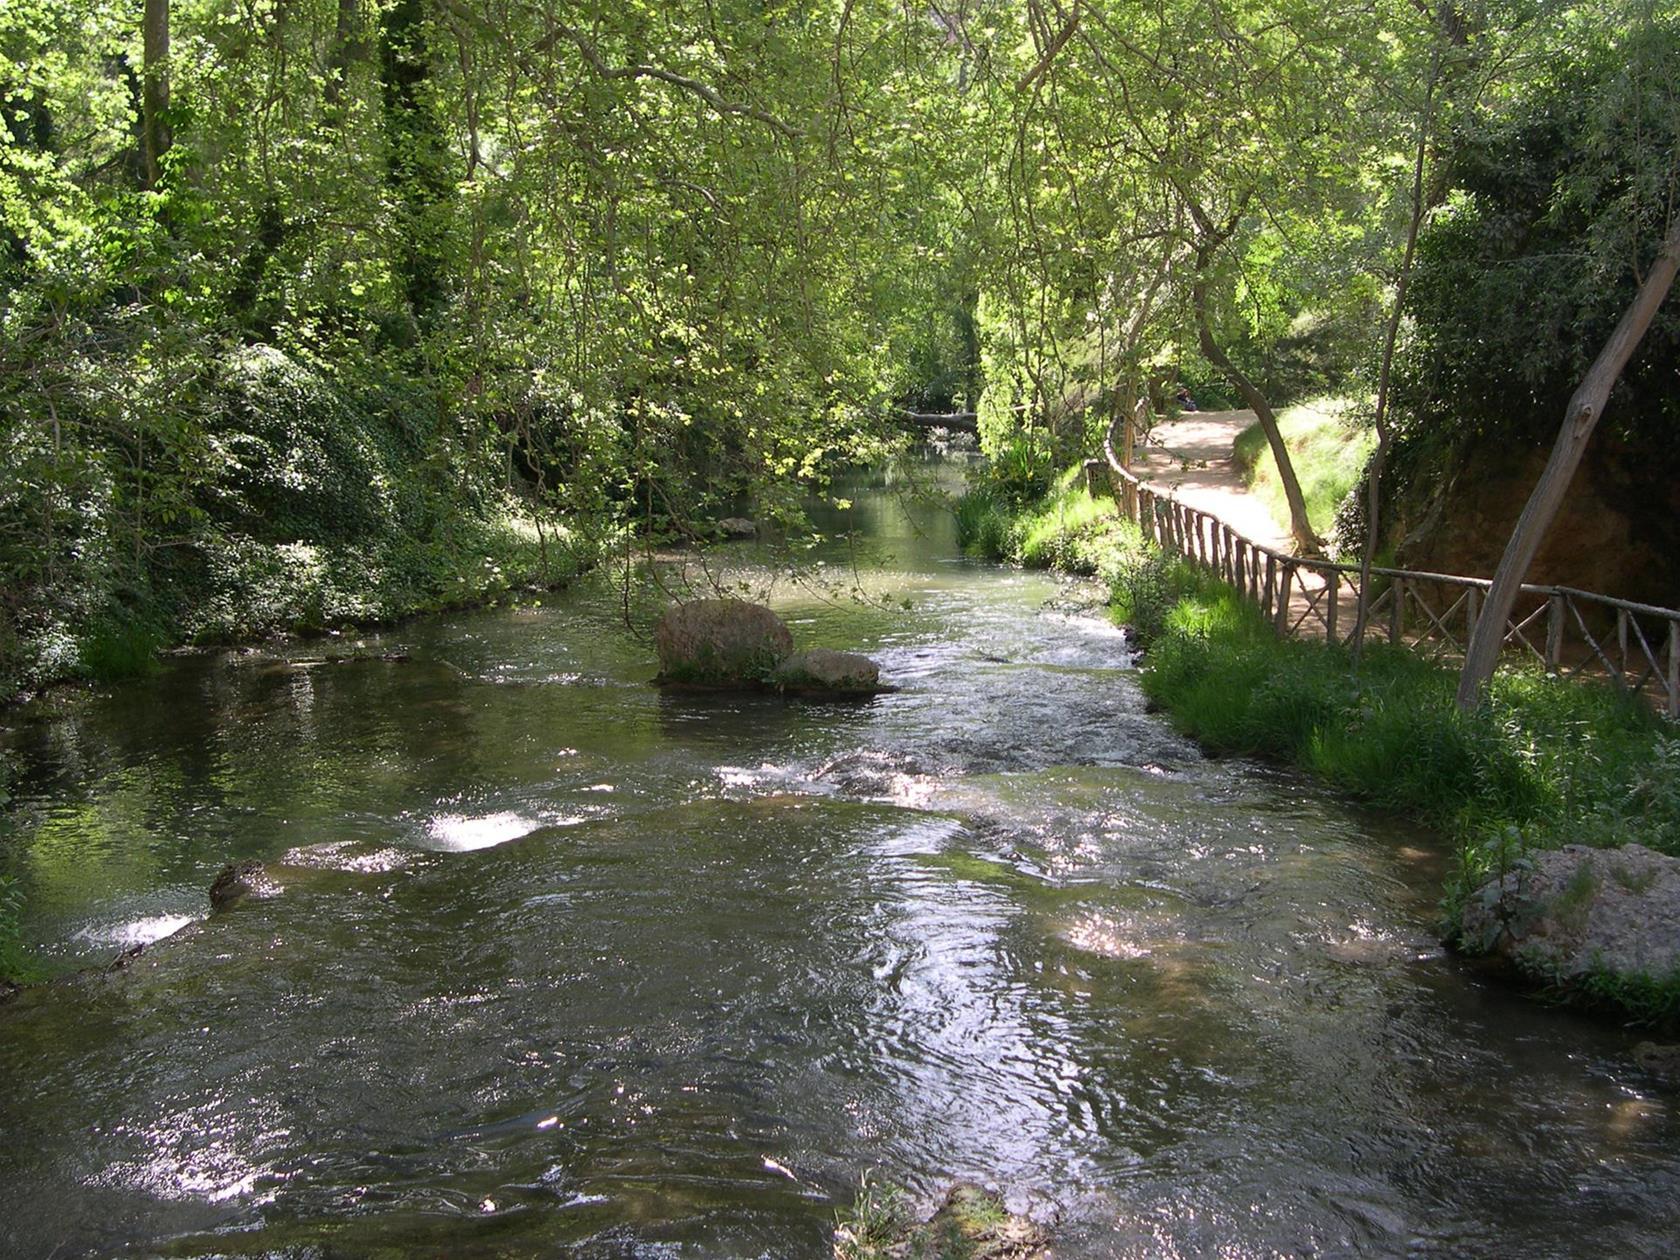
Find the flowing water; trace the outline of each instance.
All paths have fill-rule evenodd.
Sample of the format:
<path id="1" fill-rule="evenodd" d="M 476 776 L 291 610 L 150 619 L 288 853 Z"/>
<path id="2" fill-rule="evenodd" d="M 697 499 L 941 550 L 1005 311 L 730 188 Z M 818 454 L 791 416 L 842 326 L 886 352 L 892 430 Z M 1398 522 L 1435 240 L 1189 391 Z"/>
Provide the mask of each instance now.
<path id="1" fill-rule="evenodd" d="M 864 1172 L 928 1202 L 958 1178 L 996 1186 L 1013 1206 L 1054 1222 L 1060 1256 L 1673 1254 L 1680 1179 L 1680 1121 L 1625 1058 L 1631 1037 L 1480 984 L 1436 946 L 1430 924 L 1444 859 L 1439 842 L 1270 768 L 1206 759 L 1144 708 L 1123 637 L 1055 580 L 962 561 L 942 513 L 907 505 L 879 478 L 859 485 L 849 517 L 883 553 L 829 547 L 828 571 L 869 591 L 869 604 L 781 581 L 773 596 L 803 643 L 867 649 L 901 690 L 863 705 L 663 694 L 649 687 L 651 648 L 624 631 L 612 590 L 587 583 L 542 605 L 417 622 L 367 641 L 410 660 L 292 665 L 238 654 L 178 660 L 156 678 L 99 696 L 57 696 L 0 731 L 16 798 L 0 825 L 0 866 L 27 889 L 27 933 L 58 968 L 107 961 L 128 944 L 157 940 L 124 970 L 26 992 L 0 1009 L 0 1255 L 818 1257 Z M 262 857 L 284 891 L 209 917 L 205 890 L 220 864 Z"/>

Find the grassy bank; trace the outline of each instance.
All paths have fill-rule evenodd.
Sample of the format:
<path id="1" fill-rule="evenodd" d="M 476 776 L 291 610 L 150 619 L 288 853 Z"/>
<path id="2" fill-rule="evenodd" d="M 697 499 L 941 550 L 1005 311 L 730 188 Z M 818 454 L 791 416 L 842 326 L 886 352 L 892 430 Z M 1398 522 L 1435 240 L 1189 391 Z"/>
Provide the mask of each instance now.
<path id="1" fill-rule="evenodd" d="M 1316 531 L 1325 536 L 1331 529 L 1337 508 L 1355 486 L 1374 445 L 1374 435 L 1368 428 L 1351 424 L 1351 403 L 1345 400 L 1319 399 L 1282 409 L 1278 421 L 1305 498 L 1309 520 Z M 1275 521 L 1286 529 L 1289 523 L 1288 509 L 1275 460 L 1258 422 L 1239 434 L 1233 446 L 1233 460 L 1244 472 L 1251 491 L 1262 500 Z"/>
<path id="2" fill-rule="evenodd" d="M 1146 548 L 1140 531 L 1122 517 L 1112 497 L 1093 497 L 1084 486 L 1082 465 L 1064 470 L 1042 499 L 1023 502 L 1011 496 L 1005 488 L 983 481 L 972 487 L 955 505 L 959 543 L 971 554 L 1034 568 L 1051 568 L 1070 573 L 1111 578 L 1142 561 Z"/>
<path id="3" fill-rule="evenodd" d="M 1175 571 L 1141 684 L 1179 728 L 1212 751 L 1261 757 L 1296 765 L 1360 801 L 1419 819 L 1444 831 L 1455 843 L 1455 858 L 1443 892 L 1443 931 L 1455 941 L 1465 899 L 1490 878 L 1530 852 L 1573 844 L 1612 848 L 1632 841 L 1680 857 L 1680 737 L 1647 707 L 1608 688 L 1557 681 L 1534 671 L 1501 670 L 1483 707 L 1465 714 L 1454 704 L 1456 673 L 1384 644 L 1369 649 L 1357 674 L 1346 651 L 1320 643 L 1278 639 L 1258 612 L 1227 588 L 1181 570 Z M 1670 1023 L 1680 1017 L 1680 977 L 1652 977 L 1632 987 L 1608 976 L 1588 978 L 1578 992 L 1647 1022 Z"/>
<path id="4" fill-rule="evenodd" d="M 1097 574 L 1109 581 L 1115 609 L 1150 646 L 1141 685 L 1178 727 L 1212 752 L 1253 756 L 1296 766 L 1368 805 L 1408 815 L 1441 830 L 1453 840 L 1456 855 L 1443 892 L 1444 929 L 1452 938 L 1465 899 L 1493 874 L 1528 852 L 1574 844 L 1612 848 L 1632 841 L 1680 857 L 1680 734 L 1645 706 L 1608 688 L 1548 678 L 1536 671 L 1502 670 L 1495 678 L 1487 705 L 1466 714 L 1455 705 L 1456 673 L 1400 649 L 1371 645 L 1357 673 L 1346 650 L 1316 642 L 1278 638 L 1261 614 L 1228 587 L 1147 545 L 1107 499 L 1092 499 L 1069 481 L 1041 502 L 1010 509 L 980 494 L 964 501 L 958 516 L 970 545 L 1000 558 Z M 1635 993 L 1587 982 L 1582 991 L 1654 1023 L 1680 1019 L 1680 979 L 1658 977 Z"/>

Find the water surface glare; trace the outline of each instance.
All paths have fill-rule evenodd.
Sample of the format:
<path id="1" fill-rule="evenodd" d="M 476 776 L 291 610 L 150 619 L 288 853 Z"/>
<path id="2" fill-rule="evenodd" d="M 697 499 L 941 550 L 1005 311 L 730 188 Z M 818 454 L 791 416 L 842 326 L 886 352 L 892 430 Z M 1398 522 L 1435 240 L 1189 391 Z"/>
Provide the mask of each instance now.
<path id="1" fill-rule="evenodd" d="M 1291 774 L 1202 756 L 1144 707 L 1123 639 L 1057 580 L 962 561 L 945 516 L 862 478 L 847 517 L 879 550 L 829 549 L 829 571 L 868 588 L 869 604 L 780 582 L 774 596 L 802 643 L 869 650 L 901 690 L 863 705 L 657 693 L 648 645 L 623 631 L 613 591 L 587 584 L 538 606 L 435 619 L 367 640 L 411 660 L 306 665 L 233 655 L 191 659 L 105 696 L 55 696 L 0 728 L 16 799 L 0 819 L 0 868 L 26 888 L 31 939 L 63 970 L 155 941 L 123 972 L 28 992 L 0 1009 L 0 1256 L 825 1257 L 834 1215 L 868 1169 L 928 1200 L 954 1179 L 981 1181 L 1056 1224 L 1059 1257 L 1343 1255 L 1658 1255 L 1676 1251 L 1680 1120 L 1626 1058 L 1631 1037 L 1487 988 L 1439 950 L 1430 928 L 1443 855 L 1436 839 L 1360 812 Z M 222 862 L 262 857 L 282 891 L 209 916 L 204 890 Z M 750 547 L 733 551 L 740 575 L 770 580 Z"/>

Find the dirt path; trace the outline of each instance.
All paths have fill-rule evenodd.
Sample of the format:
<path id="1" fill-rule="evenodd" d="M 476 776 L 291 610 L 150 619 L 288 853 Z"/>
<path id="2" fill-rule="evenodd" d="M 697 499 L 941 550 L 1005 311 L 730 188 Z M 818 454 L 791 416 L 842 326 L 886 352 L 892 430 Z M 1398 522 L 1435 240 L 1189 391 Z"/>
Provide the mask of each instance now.
<path id="1" fill-rule="evenodd" d="M 1217 516 L 1250 540 L 1283 552 L 1293 550 L 1287 530 L 1276 523 L 1263 503 L 1248 491 L 1243 476 L 1232 461 L 1233 445 L 1238 434 L 1257 420 L 1251 409 L 1186 413 L 1156 426 L 1148 443 L 1139 447 L 1134 466 L 1140 478 L 1154 488 L 1170 490 L 1184 503 Z"/>

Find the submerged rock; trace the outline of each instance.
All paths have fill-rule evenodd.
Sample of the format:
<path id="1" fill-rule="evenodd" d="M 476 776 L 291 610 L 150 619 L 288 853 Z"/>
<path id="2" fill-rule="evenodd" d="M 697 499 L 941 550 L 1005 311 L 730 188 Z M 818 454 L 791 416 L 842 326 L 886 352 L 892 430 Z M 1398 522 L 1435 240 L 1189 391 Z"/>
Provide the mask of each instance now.
<path id="1" fill-rule="evenodd" d="M 797 651 L 784 659 L 774 672 L 772 680 L 780 689 L 798 694 L 812 693 L 841 696 L 863 696 L 876 694 L 884 690 L 879 680 L 879 667 L 873 660 L 860 654 L 821 648 Z"/>
<path id="2" fill-rule="evenodd" d="M 1634 843 L 1618 849 L 1594 849 L 1580 844 L 1533 854 L 1504 876 L 1488 881 L 1470 897 L 1460 916 L 1460 943 L 1468 952 L 1493 954 L 1508 959 L 1530 977 L 1571 986 L 1590 980 L 1601 991 L 1627 985 L 1628 994 L 1680 980 L 1680 861 Z"/>
<path id="3" fill-rule="evenodd" d="M 1633 1059 L 1644 1071 L 1671 1089 L 1680 1089 L 1680 1045 L 1662 1044 L 1650 1041 L 1643 1041 L 1634 1046 L 1632 1052 Z"/>
<path id="4" fill-rule="evenodd" d="M 261 898 L 275 895 L 280 888 L 268 875 L 262 862 L 252 859 L 225 865 L 212 883 L 209 892 L 212 909 L 218 911 L 225 910 L 248 896 Z"/>
<path id="5" fill-rule="evenodd" d="M 666 609 L 653 633 L 660 666 L 659 682 L 722 686 L 764 684 L 776 668 L 793 650 L 792 634 L 780 617 L 767 607 L 735 599 L 707 599 L 675 604 Z"/>

